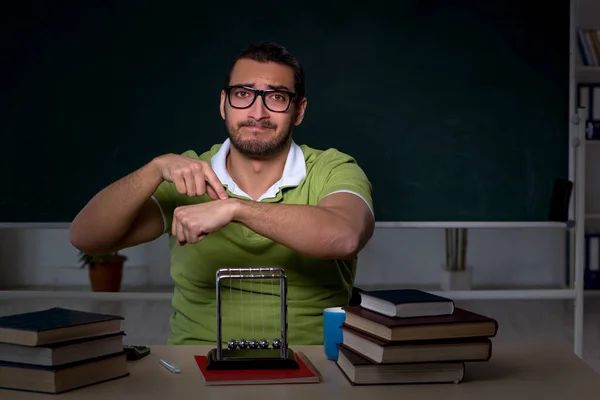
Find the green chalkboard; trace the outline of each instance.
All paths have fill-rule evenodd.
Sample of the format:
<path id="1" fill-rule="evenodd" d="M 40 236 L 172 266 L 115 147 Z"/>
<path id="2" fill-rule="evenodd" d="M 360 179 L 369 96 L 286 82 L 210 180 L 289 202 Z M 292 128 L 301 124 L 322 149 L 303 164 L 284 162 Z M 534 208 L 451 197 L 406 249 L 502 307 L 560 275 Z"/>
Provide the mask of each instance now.
<path id="1" fill-rule="evenodd" d="M 372 180 L 377 221 L 547 221 L 554 180 L 568 177 L 569 1 L 450 1 L 330 2 L 326 1 L 276 2 L 176 2 L 90 1 L 71 2 L 35 1 L 2 6 L 3 33 L 0 37 L 4 60 L 0 65 L 1 92 L 0 129 L 0 222 L 69 222 L 97 191 L 161 154 L 195 149 L 200 153 L 227 136 L 217 107 L 229 58 L 253 41 L 268 39 L 282 43 L 298 56 L 306 69 L 308 106 L 305 122 L 295 130 L 295 141 L 319 148 L 335 147 L 354 156 Z"/>

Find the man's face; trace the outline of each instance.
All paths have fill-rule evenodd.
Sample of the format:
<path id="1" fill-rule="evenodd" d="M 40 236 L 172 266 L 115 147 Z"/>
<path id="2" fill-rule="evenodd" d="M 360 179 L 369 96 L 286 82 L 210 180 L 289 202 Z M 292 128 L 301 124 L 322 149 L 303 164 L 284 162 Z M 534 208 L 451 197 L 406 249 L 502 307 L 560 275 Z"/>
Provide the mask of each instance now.
<path id="1" fill-rule="evenodd" d="M 286 146 L 291 136 L 294 125 L 299 125 L 303 118 L 307 100 L 303 98 L 300 104 L 293 100 L 286 112 L 273 112 L 266 107 L 262 97 L 258 95 L 250 107 L 241 109 L 232 107 L 227 98 L 225 92 L 221 92 L 220 113 L 225 122 L 231 143 L 239 152 L 249 157 L 259 159 L 266 158 L 279 154 Z M 294 70 L 290 67 L 275 63 L 262 63 L 247 59 L 240 59 L 233 68 L 230 80 L 230 86 L 239 85 L 255 89 L 265 90 L 274 88 L 294 92 Z M 242 103 L 244 98 L 252 95 L 250 91 L 242 90 L 230 93 L 236 106 L 236 101 Z M 271 95 L 267 94 L 269 104 L 284 101 L 282 96 L 275 94 Z"/>

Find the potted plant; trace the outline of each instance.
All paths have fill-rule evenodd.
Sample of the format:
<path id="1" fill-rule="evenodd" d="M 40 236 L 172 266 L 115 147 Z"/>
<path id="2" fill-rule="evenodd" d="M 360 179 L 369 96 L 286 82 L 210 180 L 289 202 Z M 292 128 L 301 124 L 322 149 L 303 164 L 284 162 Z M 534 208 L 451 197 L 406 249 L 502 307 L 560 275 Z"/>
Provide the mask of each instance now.
<path id="1" fill-rule="evenodd" d="M 81 267 L 88 267 L 90 281 L 93 292 L 116 292 L 120 291 L 123 267 L 124 263 L 127 259 L 127 257 L 116 252 L 108 254 L 98 255 L 91 255 L 80 252 L 79 260 L 82 264 Z"/>
<path id="2" fill-rule="evenodd" d="M 466 261 L 467 256 L 468 232 L 467 228 L 445 228 L 446 248 L 446 261 L 442 268 L 441 287 L 444 290 L 470 290 L 472 282 L 471 268 Z"/>

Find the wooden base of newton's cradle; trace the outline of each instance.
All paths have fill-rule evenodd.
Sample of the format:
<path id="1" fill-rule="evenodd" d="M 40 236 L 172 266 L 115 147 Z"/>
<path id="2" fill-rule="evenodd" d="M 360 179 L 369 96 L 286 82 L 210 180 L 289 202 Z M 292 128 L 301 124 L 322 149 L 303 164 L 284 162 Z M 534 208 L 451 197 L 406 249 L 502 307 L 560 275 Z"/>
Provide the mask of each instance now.
<path id="1" fill-rule="evenodd" d="M 287 279 L 282 268 L 246 268 L 228 269 L 219 269 L 216 274 L 217 320 L 217 343 L 219 347 L 211 350 L 207 355 L 207 370 L 214 370 L 290 369 L 298 369 L 299 365 L 293 350 L 289 349 L 287 345 Z M 221 280 L 228 279 L 268 279 L 280 279 L 281 338 L 281 348 L 275 349 L 225 349 L 221 347 L 223 342 L 222 338 L 221 293 Z"/>

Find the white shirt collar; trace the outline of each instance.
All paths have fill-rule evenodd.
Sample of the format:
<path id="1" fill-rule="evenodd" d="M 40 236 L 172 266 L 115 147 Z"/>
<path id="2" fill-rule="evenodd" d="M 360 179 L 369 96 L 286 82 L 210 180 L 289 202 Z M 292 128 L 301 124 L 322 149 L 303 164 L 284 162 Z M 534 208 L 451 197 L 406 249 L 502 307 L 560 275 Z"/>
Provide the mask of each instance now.
<path id="1" fill-rule="evenodd" d="M 306 175 L 306 166 L 303 151 L 296 143 L 292 142 L 286 161 L 281 179 L 271 186 L 257 201 L 275 197 L 281 188 L 297 186 Z M 226 139 L 220 148 L 211 159 L 211 166 L 219 179 L 228 189 L 232 194 L 246 197 L 250 200 L 250 196 L 237 186 L 229 174 L 226 167 L 226 159 L 230 149 L 230 139 Z"/>

